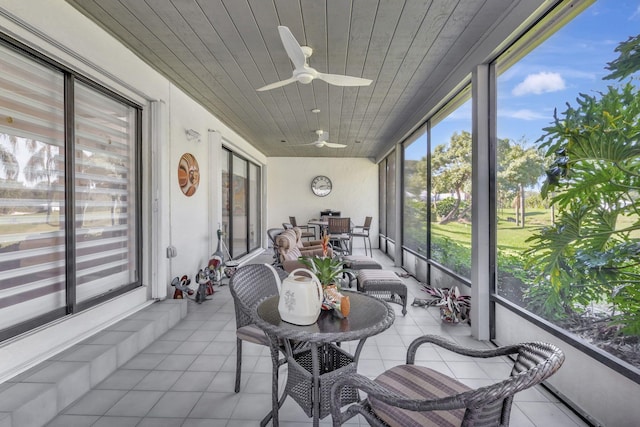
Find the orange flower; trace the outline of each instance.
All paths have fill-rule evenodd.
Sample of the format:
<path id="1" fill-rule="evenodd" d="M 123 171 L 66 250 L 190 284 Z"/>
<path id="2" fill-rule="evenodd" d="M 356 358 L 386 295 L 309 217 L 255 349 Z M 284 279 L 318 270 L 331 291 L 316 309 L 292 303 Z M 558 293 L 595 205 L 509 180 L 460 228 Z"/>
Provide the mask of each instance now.
<path id="1" fill-rule="evenodd" d="M 322 237 L 321 241 L 323 256 L 326 257 L 328 253 L 329 239 L 329 237 L 325 232 Z"/>

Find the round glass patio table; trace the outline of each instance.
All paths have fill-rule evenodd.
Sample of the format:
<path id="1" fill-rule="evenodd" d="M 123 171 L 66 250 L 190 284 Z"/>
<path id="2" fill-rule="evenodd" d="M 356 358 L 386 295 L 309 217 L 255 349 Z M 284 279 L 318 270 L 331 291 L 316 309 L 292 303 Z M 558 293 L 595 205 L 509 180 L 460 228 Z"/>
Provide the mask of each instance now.
<path id="1" fill-rule="evenodd" d="M 317 321 L 310 325 L 295 325 L 282 320 L 278 310 L 279 296 L 272 296 L 260 302 L 255 308 L 256 324 L 264 330 L 272 343 L 272 358 L 279 358 L 277 343 L 284 341 L 288 363 L 288 376 L 283 398 L 278 401 L 277 384 L 272 388 L 275 394 L 272 398 L 273 406 L 272 413 L 275 426 L 277 422 L 277 412 L 287 394 L 298 403 L 309 417 L 313 417 L 313 426 L 319 426 L 319 420 L 330 413 L 330 389 L 334 379 L 341 375 L 356 371 L 359 356 L 366 339 L 382 332 L 391 326 L 395 318 L 395 313 L 386 302 L 366 294 L 342 289 L 342 294 L 350 298 L 350 313 L 345 319 L 335 315 L 330 311 L 322 311 Z M 342 349 L 337 343 L 357 340 L 358 344 L 353 355 Z M 358 400 L 357 390 L 346 391 L 343 404 Z M 301 350 L 295 350 L 291 343 L 309 343 Z"/>

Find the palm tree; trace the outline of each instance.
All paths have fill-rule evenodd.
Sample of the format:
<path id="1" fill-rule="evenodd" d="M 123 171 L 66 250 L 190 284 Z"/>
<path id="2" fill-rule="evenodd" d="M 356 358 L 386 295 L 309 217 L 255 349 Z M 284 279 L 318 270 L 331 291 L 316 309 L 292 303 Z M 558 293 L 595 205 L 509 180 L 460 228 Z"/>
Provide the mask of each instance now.
<path id="1" fill-rule="evenodd" d="M 3 179 L 7 181 L 16 181 L 20 170 L 19 164 L 17 159 L 14 153 L 10 151 L 4 146 L 0 144 L 0 157 L 2 161 L 0 165 L 0 173 Z"/>
<path id="2" fill-rule="evenodd" d="M 52 145 L 48 144 L 42 144 L 29 159 L 24 169 L 24 174 L 26 182 L 32 184 L 36 184 L 45 183 L 47 195 L 47 223 L 49 223 L 53 200 L 55 194 L 54 189 L 54 185 L 58 179 L 57 160 Z M 33 144 L 34 149 L 41 144 Z"/>

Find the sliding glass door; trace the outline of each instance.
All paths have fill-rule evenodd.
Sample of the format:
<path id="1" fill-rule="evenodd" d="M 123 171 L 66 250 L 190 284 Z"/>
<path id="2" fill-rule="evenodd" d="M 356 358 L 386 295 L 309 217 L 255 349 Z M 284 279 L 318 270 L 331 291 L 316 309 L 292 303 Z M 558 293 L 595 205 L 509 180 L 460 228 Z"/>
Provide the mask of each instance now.
<path id="1" fill-rule="evenodd" d="M 72 314 L 140 285 L 140 218 L 139 158 L 141 109 L 123 98 L 28 51 L 8 44 L 0 46 L 0 110 L 4 118 L 0 124 L 0 302 L 0 340 L 11 337 L 68 314 Z"/>
<path id="2" fill-rule="evenodd" d="M 239 258 L 260 246 L 261 226 L 261 212 L 260 208 L 261 200 L 261 167 L 223 147 L 221 159 L 222 183 L 222 224 L 223 238 L 233 258 Z"/>

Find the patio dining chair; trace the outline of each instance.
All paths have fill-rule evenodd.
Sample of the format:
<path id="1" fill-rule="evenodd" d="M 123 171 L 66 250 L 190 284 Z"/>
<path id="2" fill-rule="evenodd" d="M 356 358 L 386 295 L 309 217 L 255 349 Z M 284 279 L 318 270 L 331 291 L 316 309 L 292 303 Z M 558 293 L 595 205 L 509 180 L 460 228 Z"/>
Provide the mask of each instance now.
<path id="1" fill-rule="evenodd" d="M 343 376 L 334 383 L 331 390 L 331 410 L 334 426 L 339 426 L 357 414 L 361 414 L 371 426 L 383 426 L 422 427 L 427 426 L 508 427 L 514 395 L 519 392 L 542 382 L 556 372 L 564 361 L 564 353 L 552 344 L 537 342 L 524 343 L 484 350 L 463 347 L 434 335 L 426 335 L 418 338 L 411 343 L 407 352 L 406 364 L 393 367 L 373 380 L 356 373 Z M 431 343 L 459 354 L 479 358 L 486 358 L 512 355 L 515 359 L 508 379 L 474 389 L 433 369 L 414 365 L 416 352 L 423 343 Z M 368 397 L 341 412 L 340 393 L 344 386 L 354 387 L 365 392 Z"/>
<path id="2" fill-rule="evenodd" d="M 264 298 L 278 294 L 277 273 L 281 281 L 289 274 L 280 269 L 275 269 L 267 264 L 251 264 L 239 268 L 231 278 L 229 286 L 234 303 L 236 319 L 237 354 L 236 367 L 235 392 L 238 393 L 240 389 L 242 360 L 242 341 L 246 341 L 261 345 L 270 346 L 270 342 L 264 331 L 255 325 L 253 318 L 253 307 Z M 287 361 L 282 356 L 273 367 L 273 384 L 277 385 L 278 373 L 278 368 Z"/>
<path id="3" fill-rule="evenodd" d="M 329 239 L 333 247 L 334 252 L 339 252 L 344 255 L 350 254 L 351 242 L 351 221 L 349 217 L 328 217 L 328 227 Z"/>
<path id="4" fill-rule="evenodd" d="M 307 240 L 312 239 L 316 240 L 316 236 L 315 227 L 314 227 L 307 225 L 298 225 L 295 216 L 289 216 L 289 222 L 293 227 L 297 227 L 301 229 L 302 233 L 301 238 L 306 238 Z"/>
<path id="5" fill-rule="evenodd" d="M 372 217 L 368 215 L 365 219 L 364 225 L 358 226 L 359 225 L 354 226 L 351 232 L 351 239 L 352 237 L 351 244 L 354 237 L 361 237 L 364 239 L 365 257 L 367 254 L 367 240 L 369 245 L 369 251 L 371 252 L 371 256 L 373 256 L 371 242 L 369 233 L 372 221 Z"/>

